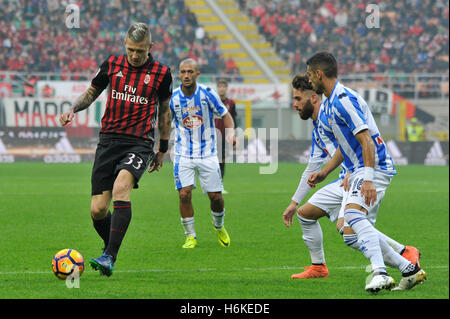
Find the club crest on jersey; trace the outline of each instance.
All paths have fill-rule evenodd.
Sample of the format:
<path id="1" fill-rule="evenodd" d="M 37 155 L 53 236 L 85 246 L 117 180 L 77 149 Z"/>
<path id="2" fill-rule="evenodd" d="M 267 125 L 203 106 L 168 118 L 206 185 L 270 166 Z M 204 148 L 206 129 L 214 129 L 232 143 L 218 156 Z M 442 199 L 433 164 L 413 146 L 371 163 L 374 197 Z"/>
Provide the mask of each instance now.
<path id="1" fill-rule="evenodd" d="M 203 119 L 201 116 L 197 115 L 189 115 L 183 119 L 183 123 L 184 127 L 191 129 L 195 129 L 199 127 L 203 124 Z"/>
<path id="2" fill-rule="evenodd" d="M 149 74 L 146 74 L 144 79 L 144 83 L 147 84 L 150 82 L 151 78 Z"/>
<path id="3" fill-rule="evenodd" d="M 378 135 L 375 139 L 378 146 L 379 145 L 384 144 L 384 143 L 381 137 L 379 136 Z"/>

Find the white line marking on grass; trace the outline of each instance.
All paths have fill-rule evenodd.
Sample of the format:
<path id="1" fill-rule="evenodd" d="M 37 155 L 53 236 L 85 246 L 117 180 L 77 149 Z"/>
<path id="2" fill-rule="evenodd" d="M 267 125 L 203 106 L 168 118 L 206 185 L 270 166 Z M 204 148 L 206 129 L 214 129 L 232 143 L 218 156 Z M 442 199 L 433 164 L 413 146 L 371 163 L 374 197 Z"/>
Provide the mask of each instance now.
<path id="1" fill-rule="evenodd" d="M 233 268 L 229 268 L 228 270 L 215 268 L 208 268 L 186 269 L 139 269 L 119 270 L 115 270 L 114 273 L 142 273 L 149 272 L 147 273 L 168 272 L 208 272 L 219 271 L 223 272 L 244 271 L 261 271 L 284 270 L 293 270 L 302 269 L 302 266 L 285 266 L 283 267 L 277 267 L 255 268 L 251 267 Z M 49 270 L 47 271 L 12 271 L 0 272 L 0 275 L 16 275 L 29 274 L 33 275 L 48 274 L 53 271 Z M 328 266 L 328 269 L 335 270 L 347 270 L 366 269 L 367 266 L 350 266 L 332 267 Z M 447 265 L 437 265 L 435 266 L 428 266 L 424 269 L 447 269 L 450 267 Z"/>
<path id="2" fill-rule="evenodd" d="M 430 193 L 448 193 L 448 189 L 444 189 L 440 190 L 395 190 L 396 193 Z"/>

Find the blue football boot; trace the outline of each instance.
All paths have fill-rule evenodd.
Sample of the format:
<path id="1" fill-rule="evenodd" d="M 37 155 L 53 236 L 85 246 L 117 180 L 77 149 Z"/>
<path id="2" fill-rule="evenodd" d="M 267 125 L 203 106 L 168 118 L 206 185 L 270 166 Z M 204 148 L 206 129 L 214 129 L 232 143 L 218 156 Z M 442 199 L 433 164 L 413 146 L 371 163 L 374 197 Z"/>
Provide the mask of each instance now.
<path id="1" fill-rule="evenodd" d="M 102 275 L 111 276 L 114 268 L 114 263 L 113 258 L 112 256 L 105 253 L 104 252 L 101 256 L 95 259 L 90 259 L 89 263 L 94 270 L 99 270 L 101 276 Z"/>

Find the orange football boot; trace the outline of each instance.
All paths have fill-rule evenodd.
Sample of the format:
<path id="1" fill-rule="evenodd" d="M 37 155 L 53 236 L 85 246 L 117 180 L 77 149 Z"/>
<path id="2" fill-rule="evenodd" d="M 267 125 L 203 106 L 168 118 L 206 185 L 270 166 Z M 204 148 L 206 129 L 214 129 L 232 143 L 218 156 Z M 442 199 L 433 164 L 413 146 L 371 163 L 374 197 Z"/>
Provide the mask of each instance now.
<path id="1" fill-rule="evenodd" d="M 329 273 L 325 263 L 322 265 L 316 265 L 308 266 L 304 267 L 304 272 L 298 274 L 294 274 L 290 277 L 295 279 L 299 279 L 320 278 L 328 278 Z"/>
<path id="2" fill-rule="evenodd" d="M 405 248 L 401 255 L 401 256 L 410 261 L 413 265 L 417 265 L 420 269 L 420 265 L 419 261 L 421 254 L 418 249 L 413 246 L 405 246 Z"/>

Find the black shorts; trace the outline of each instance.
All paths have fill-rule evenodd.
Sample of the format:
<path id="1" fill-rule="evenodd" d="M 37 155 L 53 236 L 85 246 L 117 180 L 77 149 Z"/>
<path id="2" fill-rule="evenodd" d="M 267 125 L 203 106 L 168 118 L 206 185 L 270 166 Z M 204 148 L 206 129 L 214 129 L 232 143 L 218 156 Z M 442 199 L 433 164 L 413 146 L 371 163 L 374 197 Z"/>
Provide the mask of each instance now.
<path id="1" fill-rule="evenodd" d="M 91 179 L 92 191 L 92 195 L 99 195 L 104 191 L 113 189 L 114 182 L 120 170 L 125 169 L 131 173 L 135 178 L 135 183 L 134 188 L 138 188 L 138 181 L 146 170 L 148 166 L 155 154 L 153 151 L 153 142 L 145 140 L 140 138 L 126 137 L 120 135 L 108 134 L 101 134 L 99 142 L 97 146 Z"/>

